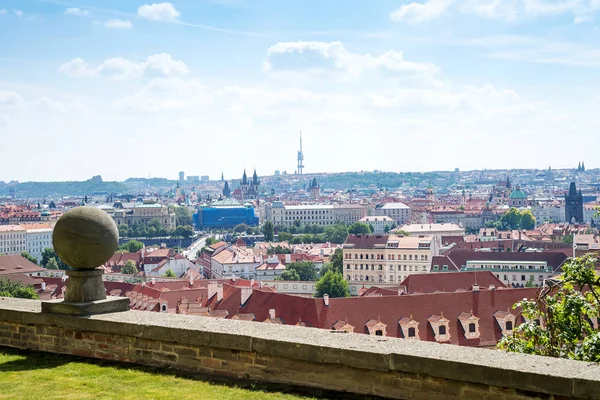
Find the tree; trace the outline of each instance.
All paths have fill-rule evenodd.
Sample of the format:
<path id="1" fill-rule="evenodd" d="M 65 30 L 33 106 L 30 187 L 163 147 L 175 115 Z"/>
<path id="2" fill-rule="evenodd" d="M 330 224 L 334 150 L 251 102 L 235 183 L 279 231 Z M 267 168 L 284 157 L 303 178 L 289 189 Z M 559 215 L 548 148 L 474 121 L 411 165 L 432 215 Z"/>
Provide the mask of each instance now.
<path id="1" fill-rule="evenodd" d="M 121 273 L 124 274 L 128 274 L 132 275 L 137 274 L 138 271 L 135 262 L 132 260 L 127 260 L 121 270 Z"/>
<path id="2" fill-rule="evenodd" d="M 194 232 L 194 230 L 192 226 L 188 225 L 184 226 L 177 226 L 173 233 L 174 237 L 175 236 L 186 238 L 189 238 L 193 236 Z"/>
<path id="3" fill-rule="evenodd" d="M 291 281 L 297 281 L 301 280 L 299 275 L 296 271 L 292 269 L 293 270 L 285 269 L 287 270 L 283 271 L 278 280 Z"/>
<path id="4" fill-rule="evenodd" d="M 140 251 L 144 246 L 145 245 L 141 242 L 136 240 L 130 240 L 117 248 L 120 250 L 124 250 L 128 251 L 132 253 Z"/>
<path id="5" fill-rule="evenodd" d="M 287 247 L 282 247 L 284 246 L 276 245 L 278 246 L 271 247 L 267 250 L 267 254 L 291 254 L 292 252 L 291 248 Z"/>
<path id="6" fill-rule="evenodd" d="M 205 241 L 206 246 L 209 246 L 218 242 L 218 240 L 214 237 L 207 237 Z"/>
<path id="7" fill-rule="evenodd" d="M 355 222 L 348 228 L 348 232 L 351 234 L 357 235 L 362 234 L 369 234 L 371 233 L 371 229 L 370 225 L 363 223 L 359 222 Z"/>
<path id="8" fill-rule="evenodd" d="M 385 234 L 390 233 L 388 232 L 392 229 L 391 228 L 387 223 L 384 227 L 384 233 L 387 233 Z"/>
<path id="9" fill-rule="evenodd" d="M 521 224 L 521 213 L 517 208 L 512 207 L 509 211 L 502 215 L 500 219 L 500 223 L 506 225 L 509 229 L 514 230 L 519 228 Z"/>
<path id="10" fill-rule="evenodd" d="M 333 243 L 340 244 L 345 242 L 348 235 L 348 228 L 344 225 L 335 225 L 326 228 L 324 234 L 325 241 Z"/>
<path id="11" fill-rule="evenodd" d="M 525 210 L 521 212 L 521 218 L 520 225 L 521 229 L 524 229 L 529 230 L 534 229 L 536 221 L 535 218 L 530 210 Z"/>
<path id="12" fill-rule="evenodd" d="M 46 265 L 46 269 L 51 270 L 60 270 L 59 265 L 56 259 L 56 258 L 53 257 L 49 259 Z"/>
<path id="13" fill-rule="evenodd" d="M 49 209 L 56 209 L 56 206 L 54 202 L 52 200 L 49 204 Z"/>
<path id="14" fill-rule="evenodd" d="M 177 206 L 173 208 L 176 216 L 176 225 L 178 226 L 182 226 L 191 225 L 192 223 L 192 216 L 190 210 L 185 206 Z"/>
<path id="15" fill-rule="evenodd" d="M 22 251 L 20 255 L 33 263 L 37 265 L 38 263 L 38 259 L 35 257 L 31 255 L 26 251 Z"/>
<path id="16" fill-rule="evenodd" d="M 120 224 L 119 226 L 118 224 L 119 236 L 122 237 L 128 237 L 130 233 L 130 230 L 128 225 L 124 224 Z"/>
<path id="17" fill-rule="evenodd" d="M 314 263 L 310 261 L 296 261 L 286 265 L 286 270 L 293 270 L 299 275 L 299 280 L 306 281 L 312 281 L 316 280 L 317 276 L 316 268 Z"/>
<path id="18" fill-rule="evenodd" d="M 166 271 L 163 275 L 163 277 L 167 277 L 172 278 L 176 277 L 176 275 L 172 269 L 170 268 L 166 270 Z"/>
<path id="19" fill-rule="evenodd" d="M 39 299 L 39 296 L 34 287 L 30 285 L 26 285 L 20 281 L 12 280 L 5 278 L 0 278 L 0 297 L 7 297 L 29 299 Z"/>
<path id="20" fill-rule="evenodd" d="M 563 266 L 564 275 L 559 279 L 547 281 L 549 285 L 539 292 L 536 299 L 525 299 L 512 307 L 520 309 L 525 321 L 513 330 L 513 334 L 504 337 L 499 343 L 499 347 L 510 352 L 524 353 L 586 361 L 600 362 L 600 331 L 593 325 L 599 316 L 600 296 L 600 279 L 593 270 L 597 260 L 591 253 L 584 256 L 568 260 Z"/>
<path id="21" fill-rule="evenodd" d="M 567 235 L 563 238 L 562 242 L 568 244 L 573 244 L 573 239 L 574 239 L 572 234 L 568 235 Z"/>
<path id="22" fill-rule="evenodd" d="M 284 241 L 288 242 L 292 240 L 293 236 L 291 233 L 285 232 L 279 232 L 278 235 L 278 240 L 282 242 Z"/>
<path id="23" fill-rule="evenodd" d="M 406 237 L 410 236 L 410 233 L 406 231 L 402 230 L 397 230 L 399 231 L 393 232 L 397 235 Z"/>
<path id="24" fill-rule="evenodd" d="M 535 287 L 534 281 L 534 277 L 532 273 L 525 285 L 525 287 L 530 288 Z"/>
<path id="25" fill-rule="evenodd" d="M 236 225 L 233 230 L 237 233 L 242 233 L 248 231 L 249 227 L 247 224 L 243 223 Z"/>
<path id="26" fill-rule="evenodd" d="M 331 257 L 331 261 L 332 269 L 334 272 L 343 273 L 343 251 L 341 248 L 337 248 L 334 253 Z"/>
<path id="27" fill-rule="evenodd" d="M 270 242 L 274 241 L 274 226 L 272 222 L 270 221 L 266 221 L 263 225 L 262 229 L 262 233 L 263 233 L 265 237 L 265 241 Z"/>
<path id="28" fill-rule="evenodd" d="M 42 260 L 41 264 L 42 266 L 47 268 L 48 263 L 52 258 L 57 263 L 58 267 L 57 269 L 64 270 L 68 270 L 71 268 L 65 264 L 58 256 L 54 250 L 55 249 L 49 248 L 47 248 L 43 250 L 42 255 Z"/>
<path id="29" fill-rule="evenodd" d="M 315 297 L 323 297 L 326 293 L 330 298 L 345 297 L 349 297 L 350 293 L 348 287 L 348 282 L 343 278 L 342 274 L 332 271 L 328 271 L 318 280 L 316 284 L 316 288 Z"/>

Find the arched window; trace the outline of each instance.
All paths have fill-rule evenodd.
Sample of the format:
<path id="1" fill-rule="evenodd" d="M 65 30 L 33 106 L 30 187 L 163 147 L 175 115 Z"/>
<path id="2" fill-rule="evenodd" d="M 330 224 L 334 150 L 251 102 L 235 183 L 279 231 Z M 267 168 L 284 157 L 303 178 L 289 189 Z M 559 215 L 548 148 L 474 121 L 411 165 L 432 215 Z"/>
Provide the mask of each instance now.
<path id="1" fill-rule="evenodd" d="M 440 325 L 439 328 L 439 335 L 445 335 L 446 333 L 446 326 L 444 325 Z"/>
<path id="2" fill-rule="evenodd" d="M 469 326 L 469 332 L 471 333 L 475 333 L 476 331 L 476 324 L 474 323 L 470 323 Z"/>
<path id="3" fill-rule="evenodd" d="M 408 337 L 415 337 L 416 335 L 416 329 L 414 327 L 410 327 L 409 329 L 408 327 Z"/>

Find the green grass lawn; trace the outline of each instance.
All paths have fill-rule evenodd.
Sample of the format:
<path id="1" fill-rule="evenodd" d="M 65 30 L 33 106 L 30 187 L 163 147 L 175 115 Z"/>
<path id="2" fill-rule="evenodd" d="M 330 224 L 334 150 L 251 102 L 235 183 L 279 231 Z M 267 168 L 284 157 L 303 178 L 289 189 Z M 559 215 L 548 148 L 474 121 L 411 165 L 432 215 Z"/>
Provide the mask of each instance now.
<path id="1" fill-rule="evenodd" d="M 173 372 L 162 369 L 135 366 L 39 352 L 21 351 L 0 347 L 0 399 L 75 399 L 79 400 L 88 399 L 231 399 L 239 400 L 246 399 L 295 399 L 304 398 L 297 395 L 238 387 L 234 385 L 212 382 L 179 375 Z"/>

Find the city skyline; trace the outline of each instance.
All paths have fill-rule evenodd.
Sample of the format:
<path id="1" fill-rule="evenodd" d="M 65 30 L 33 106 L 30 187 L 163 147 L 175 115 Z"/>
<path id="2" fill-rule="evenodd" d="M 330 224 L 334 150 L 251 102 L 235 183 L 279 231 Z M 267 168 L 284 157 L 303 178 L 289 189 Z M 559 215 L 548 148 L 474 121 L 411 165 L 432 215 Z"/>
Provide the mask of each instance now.
<path id="1" fill-rule="evenodd" d="M 218 179 L 222 170 L 229 179 L 240 176 L 243 166 L 269 176 L 276 170 L 293 173 L 297 166 L 298 132 L 302 130 L 305 173 L 384 170 L 392 172 L 538 168 L 574 168 L 581 159 L 589 170 L 595 168 L 593 139 L 598 122 L 594 111 L 600 100 L 594 88 L 600 79 L 594 72 L 600 62 L 597 41 L 599 34 L 598 1 L 497 1 L 481 4 L 471 1 L 402 1 L 348 2 L 344 8 L 332 1 L 281 4 L 275 1 L 211 0 L 194 2 L 148 3 L 141 1 L 5 1 L 0 6 L 0 35 L 14 39 L 0 43 L 0 156 L 8 167 L 0 180 L 39 181 L 85 180 L 98 173 L 106 180 L 122 180 L 132 177 L 176 177 L 179 170 Z"/>

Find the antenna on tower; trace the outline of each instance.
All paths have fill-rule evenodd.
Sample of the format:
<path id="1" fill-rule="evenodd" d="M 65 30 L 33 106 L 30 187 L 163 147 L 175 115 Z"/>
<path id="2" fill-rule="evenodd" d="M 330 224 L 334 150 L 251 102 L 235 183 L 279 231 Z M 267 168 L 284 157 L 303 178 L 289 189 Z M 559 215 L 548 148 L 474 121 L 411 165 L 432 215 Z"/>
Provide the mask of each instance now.
<path id="1" fill-rule="evenodd" d="M 302 147 L 302 134 L 300 129 L 300 148 L 297 155 L 297 163 L 298 161 L 297 170 L 297 174 L 302 175 L 303 173 L 303 167 L 304 169 L 303 161 L 304 159 Z"/>

